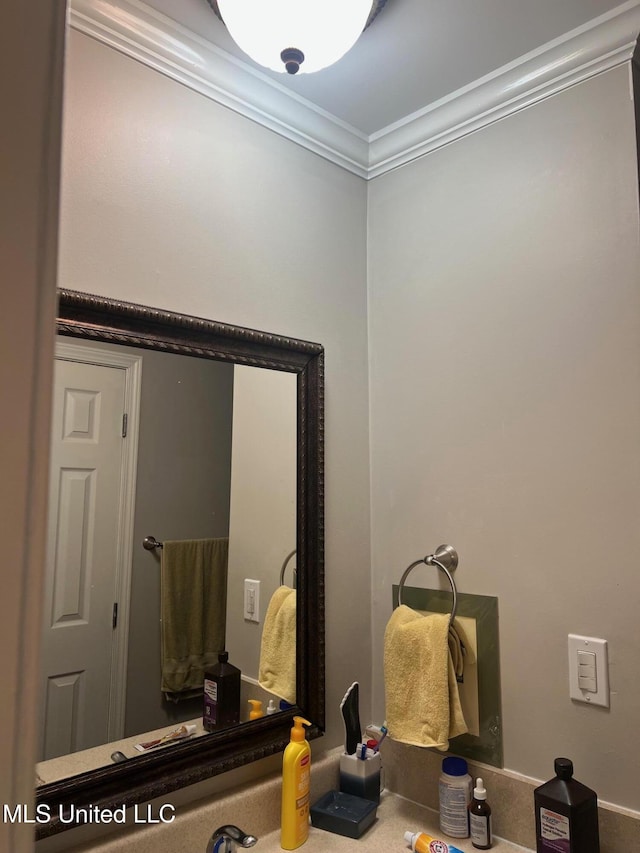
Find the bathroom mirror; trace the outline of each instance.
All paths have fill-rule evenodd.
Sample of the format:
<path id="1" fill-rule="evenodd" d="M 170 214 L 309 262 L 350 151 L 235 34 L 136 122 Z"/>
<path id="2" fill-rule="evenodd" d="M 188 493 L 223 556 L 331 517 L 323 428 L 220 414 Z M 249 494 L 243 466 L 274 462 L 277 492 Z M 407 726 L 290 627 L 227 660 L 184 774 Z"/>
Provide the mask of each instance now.
<path id="1" fill-rule="evenodd" d="M 296 555 L 296 704 L 290 709 L 162 749 L 153 750 L 125 762 L 82 771 L 37 788 L 37 804 L 46 804 L 54 816 L 69 806 L 96 805 L 106 808 L 140 803 L 282 750 L 288 741 L 292 715 L 299 712 L 313 722 L 309 737 L 320 736 L 324 727 L 323 485 L 323 351 L 320 345 L 72 291 L 63 290 L 59 292 L 58 330 L 60 342 L 94 345 L 118 344 L 130 352 L 143 352 L 205 360 L 257 375 L 274 376 L 276 372 L 295 383 L 294 421 L 295 451 L 295 500 L 292 505 Z M 54 819 L 36 827 L 39 838 L 73 826 Z M 256 424 L 257 434 L 248 439 L 250 445 L 261 445 L 260 424 Z M 159 561 L 156 554 L 146 553 L 156 571 Z M 263 502 L 269 503 L 269 495 L 261 485 Z M 142 543 L 132 542 L 132 549 L 141 549 Z M 165 535 L 160 531 L 148 530 L 147 534 Z M 282 543 L 281 548 L 289 552 L 288 543 Z"/>

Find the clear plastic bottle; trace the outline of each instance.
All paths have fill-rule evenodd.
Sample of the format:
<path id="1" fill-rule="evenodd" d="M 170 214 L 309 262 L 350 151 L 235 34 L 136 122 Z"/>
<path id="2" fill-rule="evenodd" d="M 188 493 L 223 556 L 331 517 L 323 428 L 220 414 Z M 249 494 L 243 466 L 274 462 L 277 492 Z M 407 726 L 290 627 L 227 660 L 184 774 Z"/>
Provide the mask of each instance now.
<path id="1" fill-rule="evenodd" d="M 468 806 L 472 797 L 472 780 L 468 772 L 468 766 L 465 759 L 456 757 L 446 757 L 442 763 L 442 772 L 439 778 L 440 829 L 445 835 L 456 838 L 469 838 L 469 821 Z"/>
<path id="2" fill-rule="evenodd" d="M 470 827 L 470 834 L 473 847 L 478 849 L 485 850 L 490 849 L 492 845 L 491 812 L 491 808 L 486 801 L 487 794 L 482 778 L 478 776 L 473 792 L 473 798 L 468 807 Z"/>

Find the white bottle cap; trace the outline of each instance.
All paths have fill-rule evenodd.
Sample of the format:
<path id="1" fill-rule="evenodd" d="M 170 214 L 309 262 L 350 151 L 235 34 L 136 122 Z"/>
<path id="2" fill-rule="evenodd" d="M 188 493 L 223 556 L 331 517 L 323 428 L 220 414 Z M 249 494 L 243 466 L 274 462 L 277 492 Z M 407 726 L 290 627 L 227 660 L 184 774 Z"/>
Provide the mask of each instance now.
<path id="1" fill-rule="evenodd" d="M 482 778 L 478 777 L 476 780 L 476 785 L 474 788 L 473 795 L 475 799 L 480 800 L 486 800 L 487 793 Z"/>
<path id="2" fill-rule="evenodd" d="M 413 849 L 413 841 L 416 835 L 417 834 L 410 831 L 406 831 L 404 834 L 404 838 L 408 845 Z"/>

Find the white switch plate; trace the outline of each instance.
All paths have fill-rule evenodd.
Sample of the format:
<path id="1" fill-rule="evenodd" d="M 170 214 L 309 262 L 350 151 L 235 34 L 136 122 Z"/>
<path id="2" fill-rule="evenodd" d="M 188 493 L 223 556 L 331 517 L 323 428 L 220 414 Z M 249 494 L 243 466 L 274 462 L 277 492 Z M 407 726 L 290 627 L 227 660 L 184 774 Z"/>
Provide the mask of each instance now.
<path id="1" fill-rule="evenodd" d="M 609 691 L 607 640 L 602 639 L 570 634 L 568 634 L 569 674 L 570 698 L 579 702 L 608 708 L 610 704 Z M 595 693 L 592 689 L 586 690 L 581 688 L 578 679 L 579 673 L 578 652 L 587 652 L 595 654 Z"/>
<path id="2" fill-rule="evenodd" d="M 244 583 L 244 611 L 243 615 L 245 620 L 255 622 L 260 622 L 260 609 L 259 605 L 260 581 L 252 579 L 245 578 Z"/>

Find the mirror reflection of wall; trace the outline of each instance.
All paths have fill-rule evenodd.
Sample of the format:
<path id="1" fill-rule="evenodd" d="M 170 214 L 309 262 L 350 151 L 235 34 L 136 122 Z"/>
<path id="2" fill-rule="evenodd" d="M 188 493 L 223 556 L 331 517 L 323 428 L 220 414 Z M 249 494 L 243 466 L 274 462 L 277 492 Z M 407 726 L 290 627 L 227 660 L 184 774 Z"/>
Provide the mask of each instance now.
<path id="1" fill-rule="evenodd" d="M 173 540 L 228 537 L 231 478 L 232 407 L 234 366 L 227 363 L 143 350 L 143 363 L 131 596 L 125 737 L 200 716 L 202 707 L 201 698 L 174 703 L 166 701 L 160 691 L 160 554 L 143 550 L 141 541 L 150 534 L 161 540 Z"/>
<path id="2" fill-rule="evenodd" d="M 279 585 L 280 571 L 285 558 L 296 546 L 296 379 L 291 374 L 237 365 L 235 369 L 233 412 L 232 484 L 231 493 L 227 640 L 236 664 L 248 678 L 258 679 L 260 641 L 269 600 Z M 243 619 L 244 578 L 259 581 L 259 615 L 257 622 Z M 293 560 L 289 565 L 285 583 L 292 587 Z"/>

